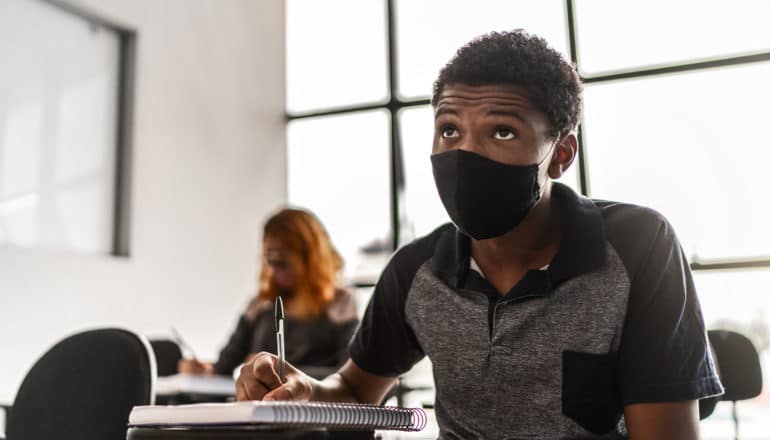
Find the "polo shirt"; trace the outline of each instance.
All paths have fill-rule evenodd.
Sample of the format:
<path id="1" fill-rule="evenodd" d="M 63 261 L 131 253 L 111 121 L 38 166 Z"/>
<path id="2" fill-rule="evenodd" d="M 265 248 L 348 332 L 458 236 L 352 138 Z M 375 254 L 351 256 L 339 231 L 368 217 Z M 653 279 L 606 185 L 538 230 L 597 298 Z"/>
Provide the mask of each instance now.
<path id="1" fill-rule="evenodd" d="M 436 393 L 435 409 L 441 438 L 625 438 L 626 432 L 622 416 L 623 406 L 634 403 L 693 400 L 723 393 L 710 353 L 703 320 L 687 261 L 670 224 L 661 214 L 641 206 L 584 198 L 560 183 L 554 183 L 552 194 L 566 226 L 557 253 L 546 268 L 528 271 L 510 291 L 500 294 L 480 273 L 470 269 L 470 239 L 450 223 L 396 251 L 379 279 L 360 326 L 348 348 L 352 359 L 362 369 L 376 375 L 394 377 L 402 374 L 427 355 L 432 362 Z"/>

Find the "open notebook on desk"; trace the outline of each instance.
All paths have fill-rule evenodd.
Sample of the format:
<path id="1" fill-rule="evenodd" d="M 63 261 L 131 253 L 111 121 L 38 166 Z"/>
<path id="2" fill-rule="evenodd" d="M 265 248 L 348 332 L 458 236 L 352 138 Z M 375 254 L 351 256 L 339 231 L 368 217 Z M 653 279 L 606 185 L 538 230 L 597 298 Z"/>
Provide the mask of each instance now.
<path id="1" fill-rule="evenodd" d="M 129 426 L 135 427 L 200 426 L 219 426 L 264 425 L 278 427 L 321 427 L 336 429 L 394 430 L 414 431 L 424 429 L 427 420 L 424 410 L 417 408 L 406 408 L 344 403 L 271 401 L 247 401 L 249 402 L 209 403 L 168 406 L 135 406 L 129 415 Z"/>

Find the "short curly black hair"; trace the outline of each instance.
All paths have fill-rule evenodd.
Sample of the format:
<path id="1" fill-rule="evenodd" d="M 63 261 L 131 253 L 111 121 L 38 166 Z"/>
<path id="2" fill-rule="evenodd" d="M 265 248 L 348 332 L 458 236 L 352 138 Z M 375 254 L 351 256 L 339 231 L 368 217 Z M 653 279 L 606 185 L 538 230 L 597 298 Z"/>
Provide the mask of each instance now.
<path id="1" fill-rule="evenodd" d="M 577 127 L 581 116 L 582 98 L 582 86 L 581 81 L 574 67 L 568 62 L 543 39 L 521 30 L 507 32 L 492 32 L 476 38 L 459 49 L 455 55 L 441 70 L 433 86 L 432 104 L 435 107 L 442 92 L 447 85 L 456 84 L 464 84 L 473 86 L 499 84 L 513 84 L 524 88 L 533 104 L 547 116 L 551 126 L 550 136 L 557 137 L 568 133 Z"/>

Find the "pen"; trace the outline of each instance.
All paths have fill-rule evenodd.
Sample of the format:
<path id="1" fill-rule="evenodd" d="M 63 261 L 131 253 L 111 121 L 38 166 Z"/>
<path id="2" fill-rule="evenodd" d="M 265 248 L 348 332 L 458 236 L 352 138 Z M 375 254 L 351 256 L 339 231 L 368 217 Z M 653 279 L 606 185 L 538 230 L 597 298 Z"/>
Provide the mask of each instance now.
<path id="1" fill-rule="evenodd" d="M 285 357 L 284 334 L 284 309 L 282 299 L 280 296 L 276 296 L 275 313 L 275 321 L 277 344 L 278 370 L 278 374 L 281 382 L 285 383 Z"/>
<path id="2" fill-rule="evenodd" d="M 193 359 L 197 359 L 197 357 L 192 349 L 182 338 L 178 331 L 173 327 L 170 328 L 174 339 L 179 346 L 186 351 L 191 355 Z"/>

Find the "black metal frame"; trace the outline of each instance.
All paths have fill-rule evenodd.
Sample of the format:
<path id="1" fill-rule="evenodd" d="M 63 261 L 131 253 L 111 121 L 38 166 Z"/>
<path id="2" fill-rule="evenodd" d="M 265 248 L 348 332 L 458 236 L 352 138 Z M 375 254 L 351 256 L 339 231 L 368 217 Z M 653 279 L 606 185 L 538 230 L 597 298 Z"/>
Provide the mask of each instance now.
<path id="1" fill-rule="evenodd" d="M 117 34 L 119 41 L 119 50 L 117 116 L 115 147 L 115 168 L 112 241 L 110 254 L 114 256 L 128 257 L 130 249 L 130 198 L 131 182 L 133 110 L 135 63 L 136 40 L 137 34 L 135 30 L 107 19 L 80 7 L 72 5 L 62 0 L 40 0 L 43 2 L 84 20 L 94 25 L 105 28 Z"/>
<path id="2" fill-rule="evenodd" d="M 430 104 L 430 98 L 412 99 L 402 99 L 398 97 L 395 8 L 395 0 L 383 0 L 386 2 L 389 79 L 389 99 L 381 103 L 372 103 L 301 113 L 286 113 L 286 121 L 381 109 L 388 110 L 390 117 L 390 142 L 391 214 L 392 250 L 399 246 L 400 219 L 399 200 L 404 185 L 400 132 L 398 114 L 402 109 Z M 696 60 L 659 66 L 638 68 L 586 76 L 580 75 L 583 82 L 587 84 L 684 72 L 770 61 L 770 51 L 746 55 L 717 57 L 707 60 Z M 729 261 L 706 261 L 698 260 L 690 262 L 692 270 L 763 268 L 770 267 L 770 257 L 757 259 L 737 259 Z M 570 58 L 580 74 L 574 0 L 565 0 L 566 23 L 569 41 Z M 578 160 L 580 190 L 583 195 L 590 196 L 590 182 L 587 161 L 587 150 L 583 135 L 585 124 L 583 120 L 577 135 L 581 150 Z"/>

